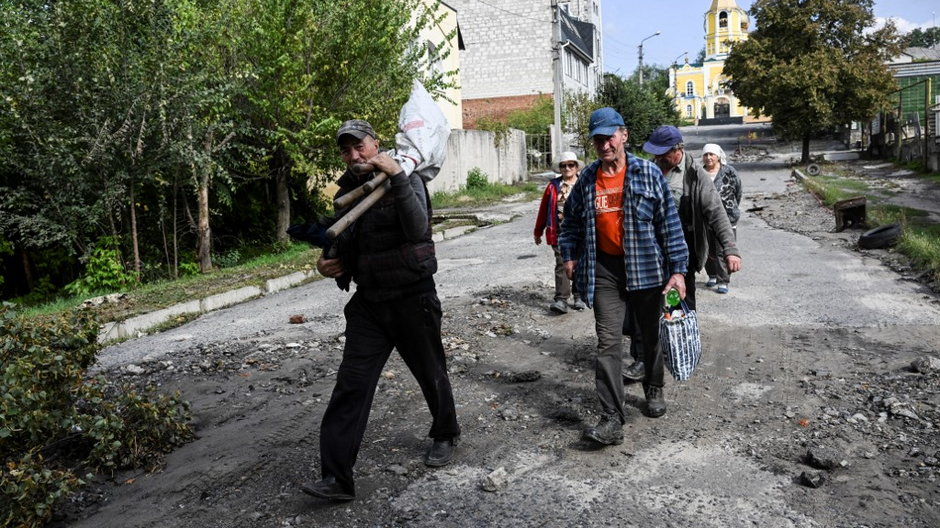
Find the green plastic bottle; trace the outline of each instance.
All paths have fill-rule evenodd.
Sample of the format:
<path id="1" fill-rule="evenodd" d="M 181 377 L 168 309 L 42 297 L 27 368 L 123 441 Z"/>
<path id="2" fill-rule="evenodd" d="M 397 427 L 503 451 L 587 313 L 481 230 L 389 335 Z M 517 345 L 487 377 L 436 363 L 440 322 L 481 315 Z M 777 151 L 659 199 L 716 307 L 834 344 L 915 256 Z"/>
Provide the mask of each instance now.
<path id="1" fill-rule="evenodd" d="M 679 305 L 681 301 L 679 291 L 675 288 L 671 288 L 666 295 L 665 300 L 667 307 L 674 307 Z"/>

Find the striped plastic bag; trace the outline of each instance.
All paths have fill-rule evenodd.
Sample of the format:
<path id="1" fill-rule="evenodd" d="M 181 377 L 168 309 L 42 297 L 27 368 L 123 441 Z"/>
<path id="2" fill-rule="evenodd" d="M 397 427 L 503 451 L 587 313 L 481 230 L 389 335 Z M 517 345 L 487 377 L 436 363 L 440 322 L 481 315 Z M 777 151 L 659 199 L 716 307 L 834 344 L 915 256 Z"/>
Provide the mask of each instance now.
<path id="1" fill-rule="evenodd" d="M 701 342 L 699 328 L 695 311 L 689 309 L 684 299 L 681 303 L 681 309 L 663 315 L 660 319 L 660 343 L 663 351 L 665 365 L 673 377 L 679 381 L 688 380 L 701 358 Z"/>

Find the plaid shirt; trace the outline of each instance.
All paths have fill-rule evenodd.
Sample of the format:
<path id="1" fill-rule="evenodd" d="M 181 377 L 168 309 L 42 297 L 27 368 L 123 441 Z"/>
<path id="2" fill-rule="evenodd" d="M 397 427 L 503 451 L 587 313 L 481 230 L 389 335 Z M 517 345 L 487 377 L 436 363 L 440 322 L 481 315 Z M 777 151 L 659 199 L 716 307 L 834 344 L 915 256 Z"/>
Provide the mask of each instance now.
<path id="1" fill-rule="evenodd" d="M 688 253 L 676 207 L 665 179 L 656 165 L 628 153 L 623 202 L 624 213 L 623 240 L 627 292 L 663 286 L 670 275 L 687 273 Z M 593 304 L 597 250 L 596 239 L 596 215 L 595 206 L 597 173 L 601 162 L 597 160 L 582 171 L 565 204 L 564 216 L 559 235 L 559 243 L 564 261 L 577 260 L 575 282 L 589 308 Z"/>

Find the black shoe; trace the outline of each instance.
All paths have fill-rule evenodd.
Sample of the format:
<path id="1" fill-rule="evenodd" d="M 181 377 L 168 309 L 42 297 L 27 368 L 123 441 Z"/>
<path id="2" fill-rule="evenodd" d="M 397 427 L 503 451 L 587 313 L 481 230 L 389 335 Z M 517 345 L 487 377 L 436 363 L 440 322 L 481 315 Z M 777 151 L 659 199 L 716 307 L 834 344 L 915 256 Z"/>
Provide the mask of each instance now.
<path id="1" fill-rule="evenodd" d="M 445 439 L 435 439 L 429 449 L 424 460 L 425 465 L 432 467 L 439 467 L 447 465 L 454 456 L 459 439 L 459 436 Z"/>
<path id="2" fill-rule="evenodd" d="M 663 388 L 643 384 L 647 405 L 647 416 L 655 418 L 662 416 L 666 413 L 666 404 L 664 399 Z"/>
<path id="3" fill-rule="evenodd" d="M 645 379 L 645 365 L 643 361 L 637 360 L 629 366 L 622 372 L 622 376 L 625 381 L 636 382 L 641 381 Z"/>
<path id="4" fill-rule="evenodd" d="M 607 445 L 618 445 L 623 443 L 624 436 L 623 433 L 623 426 L 619 419 L 614 414 L 603 414 L 597 426 L 586 429 L 583 434 L 584 437 L 599 443 Z"/>
<path id="5" fill-rule="evenodd" d="M 312 483 L 303 483 L 300 487 L 301 491 L 309 495 L 320 498 L 336 501 L 350 501 L 355 498 L 355 494 L 344 490 L 341 484 L 337 482 L 334 476 L 328 476 L 319 481 Z"/>

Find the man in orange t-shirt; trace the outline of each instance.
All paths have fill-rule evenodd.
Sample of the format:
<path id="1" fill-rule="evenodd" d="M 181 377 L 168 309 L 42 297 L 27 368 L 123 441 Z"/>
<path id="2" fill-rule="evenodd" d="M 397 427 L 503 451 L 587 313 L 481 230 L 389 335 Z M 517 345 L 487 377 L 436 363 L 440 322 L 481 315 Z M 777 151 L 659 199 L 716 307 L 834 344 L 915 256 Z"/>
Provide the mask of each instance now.
<path id="1" fill-rule="evenodd" d="M 646 380 L 644 384 L 647 416 L 660 417 L 667 411 L 663 395 L 664 371 L 658 321 L 663 295 L 674 286 L 685 297 L 684 274 L 687 270 L 688 254 L 675 204 L 661 170 L 650 162 L 626 153 L 625 146 L 628 136 L 622 117 L 613 108 L 602 108 L 592 114 L 589 125 L 593 143 L 599 159 L 583 170 L 566 202 L 559 240 L 568 275 L 574 279 L 585 303 L 593 307 L 598 344 L 595 366 L 596 390 L 602 411 L 598 424 L 585 430 L 584 436 L 603 445 L 622 444 L 625 419 L 623 378 L 621 374 L 623 354 L 621 326 L 627 309 L 636 315 L 638 329 L 649 343 L 657 343 L 656 347 L 646 347 Z"/>

